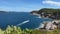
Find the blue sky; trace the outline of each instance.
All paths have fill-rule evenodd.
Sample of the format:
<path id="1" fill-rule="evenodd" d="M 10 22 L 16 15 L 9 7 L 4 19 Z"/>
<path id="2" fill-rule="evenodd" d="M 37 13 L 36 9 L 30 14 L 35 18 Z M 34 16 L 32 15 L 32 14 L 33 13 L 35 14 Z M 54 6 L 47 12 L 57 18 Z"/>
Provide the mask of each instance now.
<path id="1" fill-rule="evenodd" d="M 28 12 L 34 10 L 38 10 L 42 8 L 60 8 L 60 0 L 0 0 L 0 10 L 7 11 L 27 11 Z"/>

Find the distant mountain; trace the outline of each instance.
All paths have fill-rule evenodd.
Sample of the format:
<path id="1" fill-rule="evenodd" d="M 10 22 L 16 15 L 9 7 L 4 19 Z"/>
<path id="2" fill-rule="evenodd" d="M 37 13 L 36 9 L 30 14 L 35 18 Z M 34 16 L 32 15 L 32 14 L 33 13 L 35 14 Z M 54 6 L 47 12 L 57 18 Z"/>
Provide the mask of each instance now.
<path id="1" fill-rule="evenodd" d="M 5 13 L 7 11 L 0 11 L 0 13 Z"/>

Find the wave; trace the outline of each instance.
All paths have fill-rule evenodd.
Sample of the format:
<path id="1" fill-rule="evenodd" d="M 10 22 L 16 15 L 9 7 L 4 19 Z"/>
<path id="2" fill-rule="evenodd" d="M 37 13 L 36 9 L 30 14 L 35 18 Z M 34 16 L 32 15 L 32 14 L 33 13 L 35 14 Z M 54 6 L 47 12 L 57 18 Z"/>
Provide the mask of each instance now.
<path id="1" fill-rule="evenodd" d="M 41 24 L 40 22 L 40 25 L 36 28 L 34 29 L 39 29 L 44 27 L 45 26 L 43 21 Z"/>
<path id="2" fill-rule="evenodd" d="M 51 21 L 44 21 L 41 23 L 40 24 L 37 28 L 34 29 L 37 29 L 44 28 L 45 24 L 47 23 L 49 24 L 47 25 L 52 24 Z M 48 27 L 49 27 L 50 26 L 48 26 Z"/>
<path id="3" fill-rule="evenodd" d="M 31 20 L 25 20 L 27 21 L 23 21 L 23 22 L 16 25 L 17 26 L 19 26 L 29 22 Z"/>

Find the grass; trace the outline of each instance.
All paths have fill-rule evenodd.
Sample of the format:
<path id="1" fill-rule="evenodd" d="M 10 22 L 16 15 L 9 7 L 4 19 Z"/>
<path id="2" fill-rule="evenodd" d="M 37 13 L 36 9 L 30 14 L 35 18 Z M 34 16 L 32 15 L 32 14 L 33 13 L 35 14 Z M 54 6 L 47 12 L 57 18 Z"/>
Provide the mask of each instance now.
<path id="1" fill-rule="evenodd" d="M 4 30 L 0 29 L 0 34 L 60 34 L 60 29 L 50 30 L 46 31 L 48 30 L 42 30 L 38 29 L 40 30 L 32 29 L 27 29 L 27 28 L 23 30 L 19 27 L 13 26 L 9 26 Z"/>

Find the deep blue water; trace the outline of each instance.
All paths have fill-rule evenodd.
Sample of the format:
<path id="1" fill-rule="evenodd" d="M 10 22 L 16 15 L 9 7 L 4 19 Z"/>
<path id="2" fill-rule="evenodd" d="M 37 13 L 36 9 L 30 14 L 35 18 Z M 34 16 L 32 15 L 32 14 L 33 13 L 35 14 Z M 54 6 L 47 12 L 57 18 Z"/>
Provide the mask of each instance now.
<path id="1" fill-rule="evenodd" d="M 26 28 L 33 29 L 39 27 L 40 23 L 44 22 L 42 21 L 47 21 L 51 19 L 38 18 L 35 18 L 38 16 L 35 16 L 27 12 L 7 12 L 5 13 L 0 13 L 0 28 L 4 29 L 8 26 L 6 25 L 15 25 L 16 26 L 18 24 L 22 23 L 24 21 L 29 20 L 29 22 L 24 24 L 20 25 L 21 28 Z"/>

